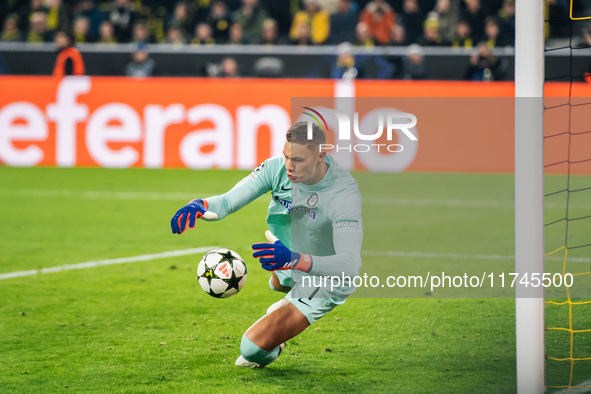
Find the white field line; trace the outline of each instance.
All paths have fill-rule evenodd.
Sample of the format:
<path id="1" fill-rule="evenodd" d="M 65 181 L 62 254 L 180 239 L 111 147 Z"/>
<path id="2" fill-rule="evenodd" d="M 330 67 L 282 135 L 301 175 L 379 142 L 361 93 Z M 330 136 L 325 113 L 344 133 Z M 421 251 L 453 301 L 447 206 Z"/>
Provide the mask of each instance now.
<path id="1" fill-rule="evenodd" d="M 209 196 L 217 194 L 204 192 L 194 193 L 166 192 L 108 191 L 58 190 L 46 190 L 24 189 L 19 190 L 5 189 L 0 189 L 0 196 L 19 197 L 62 198 L 100 199 L 111 200 L 190 200 L 199 196 Z M 514 202 L 510 200 L 471 200 L 449 199 L 416 199 L 394 198 L 364 197 L 362 203 L 370 205 L 383 205 L 429 207 L 485 208 L 514 209 Z M 545 207 L 551 209 L 564 209 L 566 204 L 553 202 L 546 202 Z M 571 203 L 570 207 L 576 209 L 591 209 L 591 204 L 583 203 Z M 267 202 L 267 199 L 258 199 L 257 202 Z"/>
<path id="2" fill-rule="evenodd" d="M 590 389 L 588 388 L 580 388 L 574 387 L 572 388 L 564 388 L 560 390 L 552 392 L 554 393 L 552 394 L 578 394 L 589 393 Z M 587 381 L 582 382 L 577 386 L 586 387 L 591 386 L 591 380 L 587 380 Z"/>
<path id="3" fill-rule="evenodd" d="M 50 273 L 83 269 L 118 264 L 122 264 L 142 261 L 146 261 L 164 258 L 173 257 L 196 254 L 207 252 L 216 248 L 215 246 L 208 246 L 204 247 L 195 248 L 171 251 L 153 254 L 148 254 L 122 258 L 92 261 L 74 264 L 32 270 L 12 272 L 0 274 L 0 280 L 18 277 L 30 276 L 40 274 Z"/>
<path id="4" fill-rule="evenodd" d="M 75 264 L 44 268 L 36 270 L 20 271 L 0 274 L 0 280 L 18 277 L 49 273 L 91 268 L 102 266 L 153 260 L 163 258 L 180 256 L 196 254 L 206 252 L 216 248 L 215 246 L 203 247 L 172 251 L 121 258 L 93 261 Z M 515 256 L 509 255 L 492 255 L 470 254 L 444 253 L 418 252 L 390 251 L 362 251 L 362 255 L 373 256 L 405 257 L 428 258 L 449 258 L 462 259 L 485 260 L 513 260 Z M 591 262 L 591 258 L 570 258 L 569 261 L 586 263 Z M 561 257 L 547 256 L 547 260 L 563 261 Z"/>
<path id="5" fill-rule="evenodd" d="M 362 202 L 371 205 L 386 205 L 409 206 L 424 206 L 468 208 L 495 208 L 514 209 L 514 200 L 479 200 L 437 199 L 404 199 L 388 198 L 362 197 Z M 543 207 L 550 209 L 566 209 L 566 203 L 546 202 Z M 568 207 L 579 209 L 591 209 L 591 204 L 585 203 L 570 203 Z"/>
<path id="6" fill-rule="evenodd" d="M 0 196 L 52 198 L 75 198 L 90 199 L 123 200 L 189 200 L 196 197 L 198 193 L 162 192 L 109 191 L 45 190 L 24 189 L 22 190 L 0 189 Z M 496 201 L 492 200 L 470 200 L 448 199 L 414 199 L 392 198 L 364 197 L 363 202 L 369 205 L 385 205 L 429 207 L 427 206 L 442 207 L 473 208 L 495 208 L 514 209 L 514 202 L 505 200 Z M 544 207 L 552 209 L 564 209 L 565 205 L 561 203 L 547 202 Z M 591 209 L 591 204 L 581 203 L 571 203 L 570 208 L 587 209 Z M 200 192 L 199 196 L 207 196 L 214 195 L 217 193 L 210 193 Z M 256 201 L 266 202 L 265 199 Z"/>
<path id="7" fill-rule="evenodd" d="M 485 260 L 515 260 L 515 255 L 495 255 L 473 254 L 443 253 L 419 252 L 393 251 L 362 251 L 362 255 L 375 256 L 402 257 L 431 258 L 445 258 L 462 259 Z M 591 263 L 591 258 L 568 258 L 569 263 L 570 262 Z M 544 259 L 554 261 L 563 261 L 564 257 L 554 256 L 546 256 Z"/>
<path id="8" fill-rule="evenodd" d="M 51 198 L 72 198 L 95 199 L 118 200 L 189 200 L 198 197 L 193 193 L 151 192 L 115 191 L 99 191 L 55 190 L 20 190 L 0 189 L 0 196 L 5 196 Z M 200 193 L 205 196 L 213 195 L 215 193 Z"/>

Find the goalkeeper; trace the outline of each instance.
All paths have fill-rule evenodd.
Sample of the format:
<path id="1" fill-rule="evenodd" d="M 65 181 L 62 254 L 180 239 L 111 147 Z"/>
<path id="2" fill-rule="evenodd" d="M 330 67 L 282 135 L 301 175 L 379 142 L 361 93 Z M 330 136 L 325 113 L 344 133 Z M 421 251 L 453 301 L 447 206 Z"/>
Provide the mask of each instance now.
<path id="1" fill-rule="evenodd" d="M 360 254 L 363 235 L 361 213 L 361 197 L 355 179 L 320 148 L 326 139 L 323 129 L 312 123 L 312 138 L 308 140 L 308 122 L 297 122 L 288 130 L 282 156 L 267 159 L 225 194 L 192 201 L 176 213 L 171 221 L 172 232 L 179 235 L 188 228 L 194 228 L 197 219 L 218 220 L 240 209 L 271 190 L 272 198 L 268 208 L 267 223 L 270 230 L 266 232 L 267 243 L 252 244 L 254 258 L 260 258 L 261 267 L 272 272 L 269 284 L 272 290 L 288 293 L 283 299 L 270 306 L 266 315 L 253 324 L 243 335 L 236 365 L 252 367 L 262 367 L 276 360 L 286 341 L 294 337 L 339 305 L 343 304 L 354 288 L 350 280 L 341 280 L 338 287 L 333 287 L 331 281 L 322 281 L 327 276 L 343 278 L 358 276 L 361 266 Z"/>

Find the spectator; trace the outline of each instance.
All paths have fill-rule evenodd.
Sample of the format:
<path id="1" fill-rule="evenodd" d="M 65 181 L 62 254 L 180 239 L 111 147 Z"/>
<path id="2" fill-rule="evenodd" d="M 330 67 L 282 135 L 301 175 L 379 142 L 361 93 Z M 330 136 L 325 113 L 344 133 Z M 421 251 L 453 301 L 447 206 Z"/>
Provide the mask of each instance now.
<path id="1" fill-rule="evenodd" d="M 367 24 L 373 37 L 378 44 L 383 45 L 387 45 L 390 41 L 390 33 L 393 27 L 396 23 L 394 10 L 383 0 L 373 0 L 368 3 L 361 13 L 359 21 Z"/>
<path id="2" fill-rule="evenodd" d="M 189 6 L 189 10 L 191 14 L 193 26 L 200 23 L 207 22 L 207 18 L 210 13 L 212 6 L 213 0 L 183 0 L 188 2 Z M 238 0 L 217 0 L 222 2 L 229 7 L 234 7 L 234 3 L 238 4 Z"/>
<path id="3" fill-rule="evenodd" d="M 135 44 L 143 43 L 146 44 L 148 43 L 148 31 L 146 26 L 143 21 L 138 21 L 133 25 L 132 30 L 132 36 L 130 42 L 130 43 Z"/>
<path id="4" fill-rule="evenodd" d="M 290 37 L 293 41 L 297 39 L 298 31 L 302 24 L 306 24 L 310 33 L 312 43 L 316 45 L 324 44 L 327 40 L 330 32 L 330 17 L 328 13 L 322 9 L 318 0 L 304 0 L 305 9 L 300 11 L 299 11 L 294 15 L 290 31 Z"/>
<path id="5" fill-rule="evenodd" d="M 18 15 L 14 14 L 9 14 L 4 21 L 2 32 L 0 34 L 0 41 L 5 42 L 20 41 L 23 39 L 22 34 L 18 27 Z"/>
<path id="6" fill-rule="evenodd" d="M 215 40 L 212 35 L 212 29 L 210 25 L 206 23 L 199 23 L 195 29 L 195 35 L 191 42 L 192 45 L 215 45 Z"/>
<path id="7" fill-rule="evenodd" d="M 491 49 L 486 42 L 480 42 L 478 45 L 476 50 L 471 57 L 469 66 L 465 72 L 465 80 L 482 81 L 493 81 L 502 80 L 505 74 L 506 68 L 505 63 L 494 57 Z"/>
<path id="8" fill-rule="evenodd" d="M 66 29 L 70 27 L 70 21 L 71 9 L 67 6 L 63 4 L 62 0 L 44 0 L 44 4 L 47 9 L 47 30 L 53 32 L 57 31 L 59 29 Z"/>
<path id="9" fill-rule="evenodd" d="M 358 21 L 358 17 L 356 9 L 356 4 L 354 6 L 351 0 L 339 0 L 337 11 L 331 14 L 329 23 L 330 27 L 329 40 L 330 43 L 336 45 L 343 42 L 353 42 L 355 35 L 355 28 Z"/>
<path id="10" fill-rule="evenodd" d="M 90 26 L 89 33 L 93 40 L 97 40 L 100 35 L 99 30 L 103 19 L 100 13 L 96 8 L 94 0 L 80 0 L 76 6 L 74 16 L 74 20 L 80 17 L 84 17 L 89 20 Z"/>
<path id="11" fill-rule="evenodd" d="M 127 64 L 126 69 L 126 76 L 137 78 L 142 78 L 149 77 L 154 75 L 155 63 L 153 59 L 149 57 L 147 50 L 146 44 L 142 43 L 139 43 L 136 50 L 133 52 L 132 57 L 133 60 Z"/>
<path id="12" fill-rule="evenodd" d="M 269 16 L 277 21 L 279 33 L 279 36 L 285 41 L 289 40 L 289 32 L 293 17 L 300 9 L 300 4 L 302 0 L 276 1 L 278 0 L 260 0 L 263 8 L 267 11 Z M 230 5 L 228 9 L 232 9 Z"/>
<path id="13" fill-rule="evenodd" d="M 210 13 L 206 16 L 206 21 L 212 28 L 212 36 L 215 41 L 219 43 L 227 42 L 229 38 L 229 28 L 231 23 L 231 19 L 226 5 L 223 1 L 215 1 L 211 3 Z"/>
<path id="14" fill-rule="evenodd" d="M 433 11 L 436 13 L 439 24 L 439 31 L 443 40 L 448 42 L 452 41 L 454 34 L 456 25 L 458 21 L 458 11 L 454 4 L 449 0 L 437 0 L 436 6 Z"/>
<path id="15" fill-rule="evenodd" d="M 253 66 L 253 71 L 256 76 L 262 78 L 278 78 L 282 77 L 285 67 L 284 61 L 276 57 L 265 56 L 256 60 Z"/>
<path id="16" fill-rule="evenodd" d="M 167 37 L 167 43 L 169 44 L 178 45 L 182 45 L 186 43 L 186 41 L 185 37 L 182 32 L 181 28 L 174 26 L 168 30 Z"/>
<path id="17" fill-rule="evenodd" d="M 470 26 L 471 30 L 472 37 L 476 40 L 480 40 L 484 38 L 484 29 L 485 19 L 487 15 L 483 8 L 482 8 L 480 0 L 466 0 L 466 8 L 462 14 L 462 18 L 467 21 Z"/>
<path id="18" fill-rule="evenodd" d="M 375 45 L 371 32 L 367 24 L 363 22 L 359 22 L 356 27 L 355 32 L 355 39 L 353 45 L 357 46 L 370 47 L 374 47 Z"/>
<path id="19" fill-rule="evenodd" d="M 73 31 L 74 39 L 75 43 L 85 43 L 92 42 L 92 39 L 90 35 L 90 23 L 88 19 L 84 17 L 78 17 L 74 22 L 73 27 Z"/>
<path id="20" fill-rule="evenodd" d="M 260 7 L 257 0 L 242 0 L 242 5 L 236 12 L 234 16 L 234 21 L 239 23 L 242 25 L 244 37 L 250 42 L 256 42 L 261 35 L 263 21 L 268 17 L 268 13 L 264 9 Z"/>
<path id="21" fill-rule="evenodd" d="M 510 45 L 510 44 L 501 33 L 499 24 L 497 18 L 493 16 L 486 17 L 485 27 L 485 31 L 486 41 L 490 48 L 500 47 L 504 47 Z"/>
<path id="22" fill-rule="evenodd" d="M 347 42 L 343 42 L 337 46 L 337 50 L 338 56 L 336 61 L 331 70 L 330 78 L 337 79 L 341 79 L 352 80 L 357 78 L 358 76 L 361 77 L 359 74 L 360 71 L 356 65 L 355 58 L 352 53 L 352 49 L 351 44 Z"/>
<path id="23" fill-rule="evenodd" d="M 30 43 L 38 43 L 49 42 L 53 41 L 53 34 L 47 30 L 47 17 L 45 12 L 41 11 L 35 11 L 31 17 L 30 28 L 27 34 L 26 41 Z"/>
<path id="24" fill-rule="evenodd" d="M 100 24 L 99 29 L 99 37 L 96 43 L 105 44 L 113 44 L 118 43 L 114 35 L 114 28 L 112 24 L 109 20 L 105 20 Z"/>
<path id="25" fill-rule="evenodd" d="M 57 51 L 60 52 L 64 49 L 70 47 L 72 47 L 74 43 L 73 36 L 67 32 L 62 30 L 61 30 L 57 32 L 56 33 L 54 37 L 54 43 Z"/>
<path id="26" fill-rule="evenodd" d="M 133 7 L 130 0 L 115 0 L 112 6 L 112 8 L 109 14 L 109 18 L 114 28 L 114 35 L 119 43 L 126 43 L 130 41 L 132 36 L 132 27 L 139 18 L 139 14 L 133 10 Z"/>
<path id="27" fill-rule="evenodd" d="M 179 28 L 184 38 L 188 38 L 194 30 L 194 26 L 193 17 L 190 4 L 186 1 L 180 1 L 175 5 L 173 14 L 169 16 L 169 19 L 167 25 L 168 29 L 174 27 Z"/>
<path id="28" fill-rule="evenodd" d="M 220 77 L 233 78 L 237 78 L 241 76 L 238 64 L 234 58 L 230 57 L 227 57 L 222 60 L 221 67 Z"/>
<path id="29" fill-rule="evenodd" d="M 414 43 L 422 34 L 423 16 L 421 10 L 419 6 L 418 0 L 404 0 L 403 7 L 403 14 L 401 18 L 406 31 L 407 42 Z"/>
<path id="30" fill-rule="evenodd" d="M 407 49 L 407 53 L 403 60 L 403 78 L 409 80 L 423 80 L 428 78 L 426 65 L 424 59 L 423 50 L 420 45 L 416 44 L 411 44 Z"/>
<path id="31" fill-rule="evenodd" d="M 166 14 L 164 7 L 159 7 L 154 9 L 147 15 L 147 19 L 145 21 L 146 28 L 148 29 L 148 37 L 156 43 L 164 42 L 166 37 L 165 33 L 164 24 L 164 20 L 163 18 Z"/>
<path id="32" fill-rule="evenodd" d="M 305 46 L 312 45 L 313 43 L 311 39 L 309 27 L 310 26 L 306 23 L 300 23 L 297 29 L 295 39 L 294 39 L 289 42 L 293 45 Z"/>
<path id="33" fill-rule="evenodd" d="M 318 0 L 322 9 L 326 11 L 329 15 L 333 13 L 337 12 L 339 6 L 340 0 Z"/>
<path id="34" fill-rule="evenodd" d="M 279 37 L 278 26 L 276 21 L 271 18 L 267 18 L 263 23 L 262 36 L 259 43 L 262 45 L 282 45 L 286 43 Z"/>
<path id="35" fill-rule="evenodd" d="M 243 29 L 241 24 L 239 23 L 234 23 L 230 26 L 229 31 L 229 38 L 227 43 L 233 45 L 244 45 L 249 44 L 249 42 L 243 35 Z"/>
<path id="36" fill-rule="evenodd" d="M 397 24 L 393 26 L 390 36 L 390 45 L 393 46 L 407 46 L 406 36 L 406 32 L 404 27 L 399 24 Z"/>
<path id="37" fill-rule="evenodd" d="M 422 46 L 446 46 L 450 44 L 443 40 L 439 32 L 439 26 L 438 21 L 436 17 L 430 17 L 425 20 L 424 25 L 424 29 L 423 36 L 418 39 L 417 43 Z"/>
<path id="38" fill-rule="evenodd" d="M 502 7 L 498 13 L 501 22 L 501 32 L 509 43 L 509 45 L 514 46 L 515 36 L 515 4 L 514 0 L 504 0 Z"/>
<path id="39" fill-rule="evenodd" d="M 473 40 L 471 36 L 471 31 L 470 26 L 466 20 L 460 20 L 456 26 L 455 32 L 454 36 L 452 40 L 452 47 L 473 48 Z"/>
<path id="40" fill-rule="evenodd" d="M 74 46 L 74 35 L 63 30 L 59 30 L 55 33 L 54 42 L 58 52 L 53 71 L 53 75 L 59 77 L 67 75 L 85 75 L 85 65 L 81 54 Z"/>
<path id="41" fill-rule="evenodd" d="M 18 16 L 19 28 L 25 35 L 25 40 L 28 33 L 31 29 L 31 27 L 33 16 L 36 12 L 43 12 L 46 16 L 49 10 L 45 7 L 42 0 L 30 0 L 29 5 L 24 4 L 15 11 Z M 23 0 L 22 3 L 26 3 L 26 0 Z"/>

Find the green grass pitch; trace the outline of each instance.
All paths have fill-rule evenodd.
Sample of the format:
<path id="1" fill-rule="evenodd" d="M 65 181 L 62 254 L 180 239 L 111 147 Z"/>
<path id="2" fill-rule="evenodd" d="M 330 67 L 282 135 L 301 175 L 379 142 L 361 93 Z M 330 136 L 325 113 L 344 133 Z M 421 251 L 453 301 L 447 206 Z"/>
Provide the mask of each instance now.
<path id="1" fill-rule="evenodd" d="M 231 247 L 245 258 L 249 276 L 243 291 L 230 299 L 214 299 L 199 289 L 194 273 L 201 255 L 190 255 L 0 280 L 0 392 L 119 391 L 230 392 L 260 392 L 297 391 L 430 393 L 515 392 L 514 299 L 504 298 L 352 298 L 290 342 L 278 360 L 261 371 L 235 367 L 241 334 L 283 295 L 268 290 L 268 275 L 250 256 L 250 244 L 264 240 L 267 195 L 219 223 L 202 223 L 180 236 L 171 235 L 169 221 L 175 211 L 191 199 L 225 192 L 248 172 L 239 171 L 64 169 L 0 167 L 0 274 L 207 246 Z M 450 254 L 511 256 L 513 252 L 513 177 L 509 175 L 447 174 L 387 174 L 356 174 L 364 199 L 365 249 L 371 251 L 429 252 L 435 255 L 387 257 L 398 264 L 436 264 Z M 569 345 L 553 336 L 552 347 L 564 349 Z M 387 258 L 379 255 L 362 255 L 365 261 Z M 561 371 L 556 381 L 568 380 L 568 371 Z M 555 323 L 565 325 L 569 322 L 556 318 Z"/>

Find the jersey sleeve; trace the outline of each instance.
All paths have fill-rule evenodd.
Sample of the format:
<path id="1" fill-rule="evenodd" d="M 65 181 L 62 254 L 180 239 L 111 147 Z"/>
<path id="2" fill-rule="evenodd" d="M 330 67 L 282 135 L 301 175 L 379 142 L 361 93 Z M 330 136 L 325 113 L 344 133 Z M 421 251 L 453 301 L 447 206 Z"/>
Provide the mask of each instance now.
<path id="1" fill-rule="evenodd" d="M 240 181 L 230 190 L 224 194 L 205 198 L 209 205 L 208 210 L 217 214 L 218 216 L 216 220 L 220 220 L 230 214 L 239 210 L 257 198 L 265 194 L 273 189 L 273 183 L 277 175 L 274 167 L 276 167 L 273 159 L 267 159 L 257 167 L 247 176 Z"/>
<path id="2" fill-rule="evenodd" d="M 345 275 L 350 276 L 354 276 L 359 274 L 361 267 L 361 250 L 363 238 L 363 233 L 361 213 L 361 197 L 356 187 L 355 190 L 343 196 L 335 201 L 331 214 L 333 229 L 333 243 L 335 254 L 330 256 L 312 256 L 313 263 L 310 274 L 322 276 Z"/>

